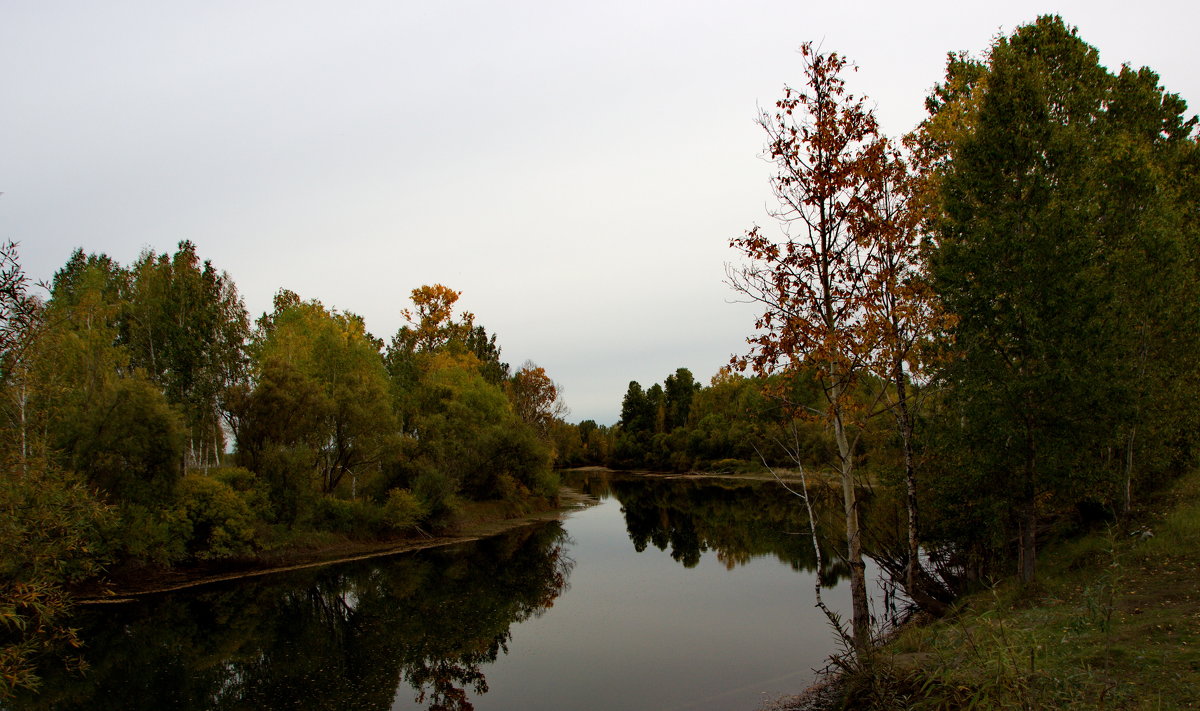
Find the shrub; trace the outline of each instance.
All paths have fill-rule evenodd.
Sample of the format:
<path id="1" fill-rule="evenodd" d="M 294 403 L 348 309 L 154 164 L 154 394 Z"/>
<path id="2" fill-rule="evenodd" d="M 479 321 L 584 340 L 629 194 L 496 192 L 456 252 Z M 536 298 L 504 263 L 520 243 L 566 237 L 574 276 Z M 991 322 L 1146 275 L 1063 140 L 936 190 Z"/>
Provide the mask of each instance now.
<path id="1" fill-rule="evenodd" d="M 548 469 L 542 469 L 535 472 L 531 484 L 533 494 L 554 500 L 558 495 L 561 484 L 561 478 L 558 472 Z"/>
<path id="2" fill-rule="evenodd" d="M 74 432 L 63 445 L 73 456 L 74 467 L 115 501 L 126 501 L 150 507 L 162 505 L 170 500 L 172 490 L 179 478 L 179 464 L 185 435 L 181 417 L 152 383 L 141 378 L 125 378 L 118 381 L 101 395 L 101 400 L 88 409 L 74 426 Z"/>
<path id="3" fill-rule="evenodd" d="M 384 518 L 387 525 L 398 530 L 403 530 L 413 528 L 423 520 L 427 514 L 426 506 L 410 490 L 397 488 L 389 491 L 386 503 L 384 507 Z"/>
<path id="4" fill-rule="evenodd" d="M 270 490 L 269 484 L 245 467 L 228 466 L 216 468 L 209 471 L 208 475 L 215 480 L 220 482 L 238 494 L 246 503 L 257 518 L 265 520 L 271 515 Z"/>
<path id="5" fill-rule="evenodd" d="M 254 537 L 256 518 L 246 498 L 222 481 L 203 474 L 193 473 L 185 476 L 178 485 L 176 509 L 178 518 L 188 531 L 186 550 L 190 556 L 200 559 L 219 558 L 246 554 L 255 550 Z"/>
<path id="6" fill-rule="evenodd" d="M 313 525 L 322 530 L 353 536 L 364 536 L 373 535 L 385 529 L 386 516 L 384 509 L 377 505 L 361 501 L 340 499 L 332 497 L 323 497 L 316 502 Z"/>
<path id="7" fill-rule="evenodd" d="M 413 489 L 414 493 L 426 510 L 428 519 L 437 525 L 441 525 L 448 522 L 458 511 L 457 491 L 454 481 L 444 473 L 432 467 L 426 467 L 421 470 L 414 480 Z"/>
<path id="8" fill-rule="evenodd" d="M 107 552 L 102 542 L 104 532 L 113 525 L 113 510 L 98 500 L 75 474 L 54 469 L 44 462 L 31 460 L 25 463 L 7 462 L 0 478 L 0 542 L 0 579 L 19 581 L 44 580 L 54 584 L 78 581 L 97 573 L 107 561 Z"/>
<path id="9" fill-rule="evenodd" d="M 178 509 L 152 510 L 140 504 L 127 503 L 120 506 L 119 519 L 109 532 L 109 545 L 117 557 L 138 562 L 147 562 L 165 566 L 181 561 L 186 557 L 187 543 L 191 536 L 191 530 L 185 518 L 181 517 Z"/>
<path id="10" fill-rule="evenodd" d="M 0 472 L 0 547 L 0 700 L 11 695 L 17 688 L 36 689 L 40 683 L 35 660 L 44 653 L 77 649 L 82 643 L 75 630 L 67 625 L 71 604 L 61 585 L 96 574 L 106 561 L 107 549 L 102 543 L 103 530 L 111 524 L 112 510 L 99 502 L 74 474 L 55 470 L 44 462 L 31 460 L 5 462 Z"/>

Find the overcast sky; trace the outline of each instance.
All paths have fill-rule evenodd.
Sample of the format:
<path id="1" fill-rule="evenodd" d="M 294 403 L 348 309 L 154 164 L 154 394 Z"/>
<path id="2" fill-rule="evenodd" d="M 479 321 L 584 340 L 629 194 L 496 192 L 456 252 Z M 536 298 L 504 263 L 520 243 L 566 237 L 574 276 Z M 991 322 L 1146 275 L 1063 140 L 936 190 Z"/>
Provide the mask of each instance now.
<path id="1" fill-rule="evenodd" d="M 365 317 L 369 330 L 386 340 L 399 327 L 412 288 L 439 282 L 464 292 L 460 304 L 497 336 L 507 362 L 535 361 L 563 386 L 573 419 L 614 423 L 628 382 L 655 383 L 686 366 L 703 382 L 743 346 L 755 314 L 724 286 L 724 263 L 737 259 L 727 240 L 767 218 L 770 166 L 759 158 L 764 139 L 754 122 L 758 106 L 770 106 L 786 83 L 802 83 L 798 45 L 810 39 L 858 64 L 850 89 L 870 97 L 886 133 L 898 137 L 921 120 L 926 93 L 942 76 L 947 51 L 983 51 L 993 37 L 1053 11 L 1075 26 L 1111 69 L 1126 63 L 1158 70 L 1164 86 L 1200 109 L 1195 32 L 1200 23 L 1200 2 L 832 2 L 745 0 L 737 2 L 572 1 L 204 2 L 64 2 L 3 0 L 0 17 L 0 239 L 17 241 L 29 276 L 47 280 L 77 246 L 130 264 L 144 248 L 170 252 L 185 238 L 235 280 L 252 316 L 262 313 L 281 286 Z"/>

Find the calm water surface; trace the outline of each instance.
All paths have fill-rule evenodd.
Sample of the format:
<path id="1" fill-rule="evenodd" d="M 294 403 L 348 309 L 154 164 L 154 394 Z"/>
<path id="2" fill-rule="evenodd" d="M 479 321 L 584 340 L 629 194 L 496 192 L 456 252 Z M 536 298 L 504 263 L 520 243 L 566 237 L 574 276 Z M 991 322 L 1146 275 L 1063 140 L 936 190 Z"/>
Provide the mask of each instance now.
<path id="1" fill-rule="evenodd" d="M 713 481 L 621 479 L 598 475 L 572 482 L 600 499 L 599 505 L 571 514 L 564 522 L 528 528 L 475 543 L 212 586 L 84 612 L 80 620 L 91 670 L 81 678 L 49 673 L 41 696 L 19 700 L 15 708 L 94 709 L 269 709 L 688 710 L 752 711 L 765 699 L 805 688 L 834 645 L 823 616 L 813 606 L 813 556 L 801 505 L 771 484 L 750 485 Z M 824 592 L 834 608 L 849 609 L 845 583 Z M 838 570 L 826 570 L 827 582 L 836 583 Z"/>

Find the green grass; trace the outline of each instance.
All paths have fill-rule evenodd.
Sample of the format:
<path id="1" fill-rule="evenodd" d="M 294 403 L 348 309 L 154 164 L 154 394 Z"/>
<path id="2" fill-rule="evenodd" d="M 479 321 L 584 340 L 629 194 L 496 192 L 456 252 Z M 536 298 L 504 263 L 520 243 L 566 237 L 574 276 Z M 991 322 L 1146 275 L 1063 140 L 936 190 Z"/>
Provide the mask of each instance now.
<path id="1" fill-rule="evenodd" d="M 1108 530 L 1048 547 L 1039 557 L 1038 583 L 1025 588 L 1011 582 L 960 601 L 952 615 L 933 624 L 908 628 L 881 654 L 870 683 L 877 698 L 887 696 L 876 708 L 981 709 L 1200 709 L 1200 472 L 1189 474 L 1147 508 L 1140 519 L 1155 535 L 1145 540 Z"/>

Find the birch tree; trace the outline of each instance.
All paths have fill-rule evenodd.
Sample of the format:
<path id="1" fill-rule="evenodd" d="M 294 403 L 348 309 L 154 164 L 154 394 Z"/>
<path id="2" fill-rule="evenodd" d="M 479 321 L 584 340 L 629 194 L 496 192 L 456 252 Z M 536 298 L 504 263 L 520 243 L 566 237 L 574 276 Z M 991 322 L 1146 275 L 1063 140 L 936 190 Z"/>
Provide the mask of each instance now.
<path id="1" fill-rule="evenodd" d="M 871 649 L 870 617 L 865 578 L 854 453 L 861 435 L 864 413 L 851 391 L 868 366 L 872 340 L 867 315 L 870 284 L 867 251 L 853 229 L 863 210 L 871 208 L 874 188 L 870 177 L 885 157 L 885 144 L 879 135 L 876 120 L 861 98 L 848 93 L 842 74 L 848 62 L 836 53 L 822 54 L 809 43 L 801 47 L 806 85 L 798 90 L 787 86 L 773 111 L 762 111 L 758 121 L 768 136 L 767 155 L 777 170 L 770 182 L 777 205 L 770 211 L 781 227 L 782 236 L 774 239 L 758 226 L 730 243 L 749 260 L 746 265 L 728 270 L 732 288 L 763 308 L 747 355 L 735 358 L 735 364 L 761 374 L 815 372 L 824 398 L 812 414 L 822 419 L 832 431 L 836 445 L 836 469 L 841 482 L 852 605 L 850 637 L 857 655 L 865 656 Z"/>
<path id="2" fill-rule="evenodd" d="M 927 573 L 921 562 L 917 467 L 914 450 L 914 393 L 911 382 L 914 371 L 919 367 L 919 350 L 935 332 L 944 330 L 949 322 L 937 306 L 926 272 L 922 251 L 919 214 L 911 202 L 918 183 L 901 151 L 885 141 L 880 159 L 869 163 L 868 184 L 864 209 L 856 211 L 853 228 L 866 259 L 865 337 L 861 345 L 870 355 L 868 366 L 885 387 L 880 391 L 895 422 L 902 449 L 907 521 L 904 586 L 911 600 L 930 613 L 941 614 L 952 597 L 949 590 Z"/>

